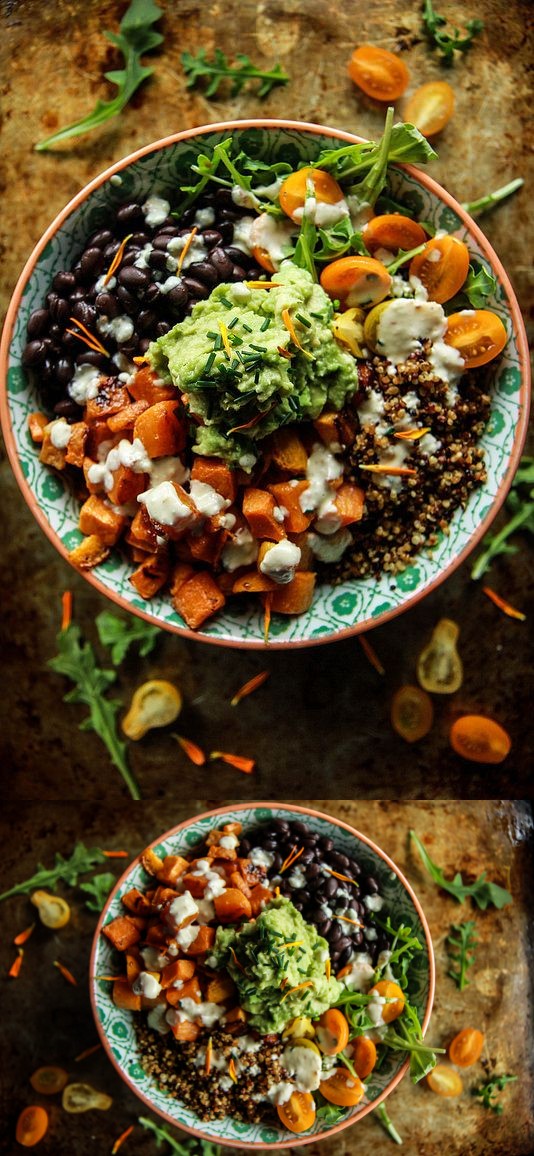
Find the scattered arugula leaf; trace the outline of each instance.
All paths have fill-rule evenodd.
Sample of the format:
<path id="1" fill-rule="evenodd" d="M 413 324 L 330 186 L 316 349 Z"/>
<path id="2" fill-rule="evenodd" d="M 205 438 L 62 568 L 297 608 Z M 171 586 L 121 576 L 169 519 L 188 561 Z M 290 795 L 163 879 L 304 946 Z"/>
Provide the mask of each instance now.
<path id="1" fill-rule="evenodd" d="M 315 1097 L 318 1106 L 316 1112 L 316 1117 L 327 1125 L 334 1126 L 346 1117 L 348 1109 L 343 1107 L 339 1107 L 325 1101 L 321 1094 L 316 1092 Z"/>
<path id="2" fill-rule="evenodd" d="M 402 1139 L 390 1118 L 384 1104 L 380 1104 L 374 1111 L 379 1122 L 390 1137 L 396 1144 L 401 1145 L 403 1144 Z"/>
<path id="3" fill-rule="evenodd" d="M 471 884 L 464 883 L 462 875 L 458 872 L 452 880 L 447 880 L 442 869 L 433 862 L 422 843 L 412 829 L 410 835 L 418 850 L 424 865 L 435 883 L 450 894 L 460 903 L 464 902 L 467 898 L 471 898 L 482 911 L 491 905 L 499 909 L 513 902 L 511 894 L 506 890 L 498 885 L 486 880 L 486 872 L 484 872 Z"/>
<path id="4" fill-rule="evenodd" d="M 57 851 L 55 855 L 55 865 L 51 868 L 45 868 L 42 864 L 38 864 L 37 870 L 31 878 L 14 886 L 0 895 L 0 901 L 15 895 L 28 894 L 37 889 L 47 888 L 53 890 L 60 880 L 72 886 L 76 885 L 79 875 L 92 871 L 95 865 L 105 861 L 105 855 L 97 848 L 86 848 L 84 843 L 80 841 L 76 845 L 70 857 L 66 859 Z"/>
<path id="5" fill-rule="evenodd" d="M 454 51 L 466 52 L 471 46 L 476 35 L 484 29 L 484 21 L 477 18 L 469 20 L 465 25 L 465 34 L 458 28 L 449 24 L 446 18 L 435 12 L 432 0 L 424 0 L 423 7 L 423 22 L 426 33 L 430 40 L 440 53 L 442 62 L 448 65 L 454 65 Z M 449 26 L 450 32 L 444 31 L 444 26 Z"/>
<path id="6" fill-rule="evenodd" d="M 503 1113 L 504 1107 L 502 1103 L 497 1099 L 498 1093 L 504 1089 L 506 1085 L 519 1079 L 516 1075 L 504 1075 L 495 1076 L 473 1089 L 473 1093 L 485 1108 L 490 1109 L 498 1115 Z"/>
<path id="7" fill-rule="evenodd" d="M 222 1148 L 219 1144 L 209 1141 L 193 1138 L 187 1138 L 181 1143 L 175 1138 L 167 1128 L 146 1117 L 139 1117 L 138 1121 L 144 1129 L 153 1133 L 158 1148 L 165 1142 L 176 1156 L 222 1156 Z"/>
<path id="8" fill-rule="evenodd" d="M 374 204 L 386 186 L 385 175 L 387 165 L 398 163 L 424 164 L 438 156 L 430 144 L 415 126 L 402 122 L 392 125 L 393 109 L 388 107 L 383 135 L 378 142 L 367 141 L 334 149 L 322 150 L 314 164 L 318 167 L 330 172 L 338 182 L 357 181 L 347 191 L 361 201 Z"/>
<path id="9" fill-rule="evenodd" d="M 101 912 L 109 894 L 116 881 L 115 876 L 108 872 L 95 875 L 92 881 L 80 884 L 80 889 L 91 897 L 85 901 L 85 905 L 90 911 L 97 912 Z"/>
<path id="10" fill-rule="evenodd" d="M 443 1054 L 446 1049 L 429 1047 L 424 1042 L 422 1030 L 416 1010 L 406 1001 L 402 1014 L 394 1022 L 395 1028 L 388 1027 L 382 1038 L 382 1042 L 394 1050 L 407 1051 L 410 1055 L 410 1075 L 412 1083 L 416 1084 L 430 1072 L 436 1065 L 438 1053 Z"/>
<path id="11" fill-rule="evenodd" d="M 131 617 L 126 621 L 107 611 L 103 611 L 96 617 L 96 625 L 100 642 L 111 650 L 111 659 L 115 667 L 120 665 L 126 656 L 131 645 L 138 644 L 140 657 L 145 657 L 152 652 L 161 633 L 160 628 L 152 625 L 141 619 Z"/>
<path id="12" fill-rule="evenodd" d="M 115 716 L 121 705 L 118 701 L 105 697 L 105 693 L 117 678 L 116 671 L 98 667 L 93 649 L 88 642 L 82 644 L 79 627 L 72 624 L 57 635 L 58 654 L 47 663 L 55 672 L 73 680 L 75 687 L 64 696 L 64 701 L 71 703 L 81 703 L 89 707 L 89 716 L 80 723 L 80 730 L 95 730 L 105 745 L 113 763 L 120 772 L 132 798 L 137 801 L 141 798 L 137 784 L 128 764 L 126 744 L 118 736 Z"/>
<path id="13" fill-rule="evenodd" d="M 520 530 L 534 533 L 534 457 L 524 456 L 521 461 L 520 466 L 516 473 L 511 489 L 506 501 L 506 506 L 512 516 L 499 531 L 485 535 L 481 545 L 486 547 L 476 560 L 471 572 L 471 578 L 477 582 L 488 570 L 495 558 L 501 555 L 517 553 L 518 547 L 509 544 L 508 540 L 512 535 Z"/>
<path id="14" fill-rule="evenodd" d="M 462 207 L 472 216 L 479 216 L 495 207 L 504 200 L 520 189 L 524 183 L 523 178 L 516 178 L 502 187 L 473 201 L 462 203 Z"/>
<path id="15" fill-rule="evenodd" d="M 462 923 L 451 925 L 451 933 L 446 940 L 446 949 L 452 964 L 447 973 L 455 982 L 461 992 L 470 982 L 467 978 L 467 970 L 474 965 L 474 951 L 478 943 L 475 933 L 476 925 L 474 921 L 467 921 Z"/>
<path id="16" fill-rule="evenodd" d="M 477 262 L 470 264 L 468 275 L 461 291 L 446 303 L 446 313 L 450 314 L 460 310 L 472 308 L 477 309 L 486 308 L 489 299 L 495 294 L 497 287 L 497 280 L 493 273 L 487 271 L 485 267 Z"/>
<path id="17" fill-rule="evenodd" d="M 150 27 L 163 15 L 162 9 L 151 0 L 132 0 L 120 23 L 118 34 L 104 30 L 104 35 L 123 55 L 125 68 L 104 73 L 105 78 L 118 88 L 116 96 L 108 101 L 98 100 L 93 111 L 84 118 L 68 125 L 35 145 L 35 151 L 45 151 L 63 140 L 86 133 L 118 115 L 128 103 L 139 86 L 154 72 L 154 68 L 141 65 L 141 56 L 158 46 L 163 40 L 163 36 Z"/>
<path id="18" fill-rule="evenodd" d="M 278 63 L 270 70 L 263 70 L 256 67 L 247 55 L 237 52 L 233 66 L 222 50 L 215 48 L 213 60 L 207 60 L 206 49 L 201 49 L 194 55 L 188 52 L 182 53 L 181 60 L 187 79 L 187 88 L 194 88 L 202 78 L 210 78 L 204 94 L 209 100 L 217 95 L 222 81 L 231 79 L 230 97 L 239 95 L 245 84 L 252 79 L 262 81 L 255 95 L 261 98 L 267 97 L 275 86 L 287 84 L 289 77 Z"/>

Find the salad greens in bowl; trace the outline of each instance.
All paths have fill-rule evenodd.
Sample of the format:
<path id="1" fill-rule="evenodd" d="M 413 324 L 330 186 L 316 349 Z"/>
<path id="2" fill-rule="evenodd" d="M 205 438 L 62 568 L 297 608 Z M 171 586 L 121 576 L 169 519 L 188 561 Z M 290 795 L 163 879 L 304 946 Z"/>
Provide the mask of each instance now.
<path id="1" fill-rule="evenodd" d="M 166 629 L 222 645 L 287 647 L 325 643 L 382 623 L 412 604 L 446 578 L 476 545 L 503 502 L 519 461 L 529 408 L 526 345 L 520 313 L 505 272 L 479 229 L 452 197 L 420 170 L 436 154 L 414 126 L 394 123 L 390 109 L 379 142 L 362 141 L 342 131 L 288 121 L 243 121 L 192 129 L 143 148 L 97 177 L 55 219 L 27 263 L 13 297 L 4 334 L 2 419 L 13 470 L 35 517 L 61 554 L 109 599 Z"/>
<path id="2" fill-rule="evenodd" d="M 267 1150 L 310 1143 L 348 1127 L 378 1106 L 407 1073 L 415 1084 L 436 1066 L 436 1051 L 424 1041 L 434 994 L 434 956 L 428 926 L 416 896 L 394 863 L 366 836 L 321 812 L 289 804 L 258 803 L 226 806 L 186 821 L 154 841 L 127 869 L 107 901 L 95 934 L 90 967 L 91 998 L 97 1027 L 108 1056 L 132 1091 L 166 1120 L 203 1139 Z"/>

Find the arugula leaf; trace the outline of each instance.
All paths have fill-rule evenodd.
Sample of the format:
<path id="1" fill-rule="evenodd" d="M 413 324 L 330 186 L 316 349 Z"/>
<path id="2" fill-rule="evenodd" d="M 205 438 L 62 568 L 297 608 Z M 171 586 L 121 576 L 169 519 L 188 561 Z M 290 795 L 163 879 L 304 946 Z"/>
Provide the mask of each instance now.
<path id="1" fill-rule="evenodd" d="M 84 118 L 66 126 L 34 146 L 35 151 L 44 151 L 63 140 L 86 133 L 119 114 L 127 104 L 140 85 L 155 71 L 152 67 L 141 66 L 141 56 L 159 45 L 164 37 L 150 27 L 162 17 L 162 9 L 151 0 L 132 0 L 120 23 L 119 34 L 104 30 L 104 35 L 123 55 L 125 68 L 104 73 L 105 78 L 118 88 L 116 96 L 109 101 L 98 100 L 93 111 Z"/>
<path id="2" fill-rule="evenodd" d="M 461 291 L 446 303 L 446 313 L 450 314 L 459 310 L 473 308 L 477 309 L 486 307 L 489 299 L 495 294 L 497 287 L 497 278 L 483 266 L 476 262 L 469 265 L 469 272 Z"/>
<path id="3" fill-rule="evenodd" d="M 380 1104 L 372 1113 L 373 1115 L 376 1111 L 376 1116 L 379 1122 L 393 1141 L 399 1145 L 402 1145 L 403 1141 L 391 1120 L 384 1104 Z"/>
<path id="4" fill-rule="evenodd" d="M 316 1102 L 321 1104 L 316 1111 L 316 1117 L 328 1125 L 335 1125 L 346 1117 L 348 1110 L 347 1108 L 339 1107 L 325 1101 L 321 1094 L 316 1092 Z"/>
<path id="5" fill-rule="evenodd" d="M 308 216 L 304 213 L 302 219 L 299 233 L 292 259 L 293 263 L 299 267 L 307 270 L 315 281 L 317 281 L 317 272 L 315 266 L 314 257 L 317 234 L 317 230 L 315 226 Z"/>
<path id="6" fill-rule="evenodd" d="M 476 581 L 480 579 L 489 569 L 494 559 L 500 555 L 517 553 L 518 547 L 509 544 L 508 539 L 519 530 L 525 530 L 534 534 L 534 457 L 524 456 L 513 481 L 511 490 L 506 501 L 506 506 L 513 515 L 498 532 L 486 534 L 481 544 L 486 547 L 476 561 L 471 571 L 471 578 Z"/>
<path id="7" fill-rule="evenodd" d="M 108 872 L 95 875 L 92 881 L 80 884 L 80 889 L 91 897 L 85 901 L 85 905 L 90 911 L 97 912 L 102 911 L 106 900 L 117 879 L 113 874 Z"/>
<path id="8" fill-rule="evenodd" d="M 470 982 L 467 978 L 467 971 L 474 963 L 474 950 L 478 943 L 475 933 L 476 925 L 474 921 L 467 921 L 460 924 L 451 924 L 451 932 L 456 934 L 449 934 L 446 940 L 446 949 L 453 966 L 446 972 L 455 982 L 461 992 Z"/>
<path id="9" fill-rule="evenodd" d="M 437 1053 L 444 1053 L 445 1049 L 428 1047 L 424 1042 L 421 1027 L 416 1010 L 406 1001 L 403 1011 L 395 1022 L 395 1028 L 388 1028 L 381 1041 L 394 1050 L 402 1050 L 410 1053 L 410 1076 L 412 1081 L 415 1085 L 435 1067 Z"/>
<path id="10" fill-rule="evenodd" d="M 388 915 L 386 921 L 381 920 L 376 914 L 372 917 L 374 923 L 378 924 L 392 940 L 389 960 L 381 967 L 376 969 L 375 976 L 375 983 L 386 969 L 400 962 L 399 974 L 395 976 L 397 981 L 405 991 L 408 983 L 407 971 L 414 957 L 423 947 L 418 938 L 412 934 L 412 928 L 401 923 L 398 929 L 394 928 Z"/>
<path id="11" fill-rule="evenodd" d="M 444 875 L 443 870 L 433 862 L 422 843 L 412 829 L 410 835 L 418 850 L 424 865 L 435 883 L 450 894 L 459 902 L 463 902 L 470 897 L 482 911 L 491 905 L 499 909 L 513 902 L 511 894 L 506 890 L 498 885 L 486 880 L 486 872 L 484 872 L 471 884 L 464 883 L 462 875 L 458 872 L 452 880 L 447 880 Z"/>
<path id="12" fill-rule="evenodd" d="M 31 878 L 14 886 L 0 895 L 0 901 L 12 896 L 22 894 L 29 894 L 36 889 L 43 888 L 54 889 L 58 881 L 62 880 L 73 887 L 76 883 L 79 875 L 91 871 L 95 865 L 105 861 L 105 855 L 97 848 L 87 849 L 82 841 L 78 841 L 70 857 L 66 859 L 57 851 L 55 855 L 55 865 L 51 868 L 45 868 L 42 864 L 38 864 L 37 870 Z"/>
<path id="13" fill-rule="evenodd" d="M 275 86 L 286 84 L 290 78 L 278 62 L 270 71 L 257 68 L 246 54 L 237 53 L 235 59 L 236 63 L 232 66 L 223 51 L 216 47 L 212 61 L 207 60 L 206 49 L 201 49 L 194 55 L 188 52 L 181 53 L 182 64 L 187 77 L 187 88 L 194 88 L 202 78 L 210 78 L 204 94 L 209 99 L 217 95 L 221 82 L 227 79 L 231 79 L 230 97 L 236 97 L 249 80 L 260 80 L 261 82 L 256 94 L 260 98 L 267 96 Z"/>
<path id="14" fill-rule="evenodd" d="M 473 201 L 462 203 L 462 207 L 472 216 L 479 216 L 496 207 L 497 205 L 517 191 L 523 186 L 524 182 L 523 178 L 516 178 L 500 188 Z"/>
<path id="15" fill-rule="evenodd" d="M 313 256 L 316 262 L 326 262 L 342 256 L 347 252 L 368 256 L 369 254 L 363 240 L 363 234 L 359 232 L 354 232 L 350 217 L 345 217 L 330 227 L 318 227 L 317 232 L 317 238 Z"/>
<path id="16" fill-rule="evenodd" d="M 392 126 L 393 109 L 388 109 L 383 135 L 379 142 L 364 142 L 335 149 L 322 150 L 315 163 L 316 167 L 327 170 L 342 184 L 358 178 L 362 181 L 379 160 L 378 170 L 382 169 L 385 158 L 387 164 L 398 163 L 424 164 L 436 158 L 437 154 L 426 139 L 415 126 L 401 122 Z M 375 192 L 376 171 L 373 183 L 374 203 L 382 193 L 386 182 L 377 181 Z M 357 184 L 348 190 L 362 200 Z"/>
<path id="17" fill-rule="evenodd" d="M 57 635 L 58 655 L 49 661 L 48 665 L 57 673 L 69 678 L 76 686 L 64 696 L 64 702 L 82 703 L 89 708 L 89 716 L 80 723 L 80 730 L 95 730 L 105 745 L 113 763 L 120 772 L 132 798 L 137 801 L 141 798 L 137 784 L 128 764 L 126 744 L 118 738 L 115 716 L 121 706 L 120 702 L 105 697 L 105 692 L 116 680 L 116 672 L 98 667 L 93 649 L 89 643 L 81 643 L 80 630 L 78 626 L 71 624 Z"/>
<path id="18" fill-rule="evenodd" d="M 222 1156 L 222 1148 L 219 1144 L 204 1140 L 193 1138 L 188 1138 L 181 1142 L 175 1139 L 167 1127 L 160 1125 L 148 1118 L 139 1117 L 138 1121 L 145 1129 L 153 1134 L 158 1148 L 165 1142 L 176 1156 Z"/>
<path id="19" fill-rule="evenodd" d="M 131 617 L 127 620 L 121 619 L 110 612 L 104 610 L 96 617 L 96 624 L 100 642 L 111 649 L 111 659 L 115 666 L 121 665 L 131 645 L 139 644 L 139 657 L 145 657 L 152 652 L 161 634 L 160 628 L 152 625 L 143 620 Z"/>
<path id="20" fill-rule="evenodd" d="M 508 1084 L 518 1079 L 517 1075 L 504 1075 L 495 1076 L 472 1090 L 473 1093 L 485 1108 L 490 1109 L 498 1115 L 502 1114 L 504 1109 L 503 1104 L 497 1098 L 498 1092 L 503 1090 Z"/>
<path id="21" fill-rule="evenodd" d="M 440 51 L 442 61 L 448 65 L 453 65 L 455 51 L 465 52 L 470 48 L 475 37 L 484 27 L 484 21 L 477 18 L 468 21 L 465 26 L 465 36 L 456 26 L 450 26 L 450 32 L 444 31 L 443 27 L 449 24 L 447 19 L 436 12 L 433 7 L 432 0 L 424 0 L 423 9 L 423 22 L 425 30 L 434 47 Z"/>

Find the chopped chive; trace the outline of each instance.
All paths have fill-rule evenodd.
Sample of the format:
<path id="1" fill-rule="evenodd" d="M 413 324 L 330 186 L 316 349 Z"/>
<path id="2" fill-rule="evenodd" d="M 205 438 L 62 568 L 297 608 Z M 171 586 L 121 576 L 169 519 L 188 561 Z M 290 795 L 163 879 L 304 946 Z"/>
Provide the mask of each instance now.
<path id="1" fill-rule="evenodd" d="M 251 333 L 253 332 L 253 329 L 245 323 L 243 321 L 242 326 L 243 328 L 246 332 Z"/>
<path id="2" fill-rule="evenodd" d="M 236 334 L 232 333 L 229 338 L 233 346 L 243 345 L 243 339 L 241 338 Z"/>
<path id="3" fill-rule="evenodd" d="M 221 334 L 215 334 L 214 337 L 214 351 L 220 351 L 223 346 L 222 338 Z"/>
<path id="4" fill-rule="evenodd" d="M 260 331 L 265 332 L 269 327 L 271 323 L 271 319 L 270 317 L 266 317 L 262 323 L 260 327 Z"/>
<path id="5" fill-rule="evenodd" d="M 225 297 L 221 296 L 220 295 L 219 300 L 226 308 L 231 309 L 233 308 L 233 304 Z"/>
<path id="6" fill-rule="evenodd" d="M 233 329 L 236 324 L 238 323 L 239 319 L 237 315 L 228 323 L 227 328 L 229 329 Z"/>
<path id="7" fill-rule="evenodd" d="M 250 343 L 250 348 L 258 352 L 262 353 L 267 351 L 265 347 Z"/>
<path id="8" fill-rule="evenodd" d="M 220 334 L 212 331 L 208 331 L 206 336 L 212 340 L 214 340 L 218 337 L 220 337 Z"/>
<path id="9" fill-rule="evenodd" d="M 310 311 L 310 316 L 317 318 L 321 320 L 324 320 L 324 316 L 322 312 L 320 312 Z"/>
<path id="10" fill-rule="evenodd" d="M 215 360 L 216 355 L 213 350 L 209 355 L 205 364 L 203 372 L 207 374 L 209 373 L 212 367 Z"/>
<path id="11" fill-rule="evenodd" d="M 310 328 L 311 328 L 311 322 L 301 314 L 296 312 L 295 316 L 305 327 Z"/>

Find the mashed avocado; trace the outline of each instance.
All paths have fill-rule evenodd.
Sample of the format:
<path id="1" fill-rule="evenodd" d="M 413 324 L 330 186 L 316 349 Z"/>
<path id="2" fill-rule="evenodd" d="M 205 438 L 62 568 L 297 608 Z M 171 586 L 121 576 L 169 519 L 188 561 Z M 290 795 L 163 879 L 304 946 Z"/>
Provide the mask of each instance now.
<path id="1" fill-rule="evenodd" d="M 187 318 L 149 347 L 148 357 L 158 376 L 187 394 L 189 412 L 202 420 L 195 428 L 194 450 L 199 454 L 221 456 L 233 465 L 250 469 L 258 455 L 258 442 L 283 425 L 317 418 L 327 404 L 338 411 L 358 387 L 356 360 L 336 343 L 331 330 L 333 303 L 308 272 L 287 261 L 273 277 L 277 287 L 269 289 L 250 289 L 243 283 L 218 285 L 207 300 L 199 302 Z M 293 339 L 282 315 L 287 310 L 298 344 Z"/>
<path id="2" fill-rule="evenodd" d="M 311 925 L 307 924 L 288 898 L 280 897 L 269 902 L 254 922 L 247 923 L 240 929 L 218 927 L 213 955 L 215 966 L 227 968 L 237 987 L 241 1006 L 249 1013 L 251 1025 L 262 1033 L 280 1031 L 288 1021 L 303 1014 L 316 1019 L 338 999 L 343 990 L 342 985 L 333 977 L 326 979 L 325 964 L 329 956 L 328 944 Z"/>

